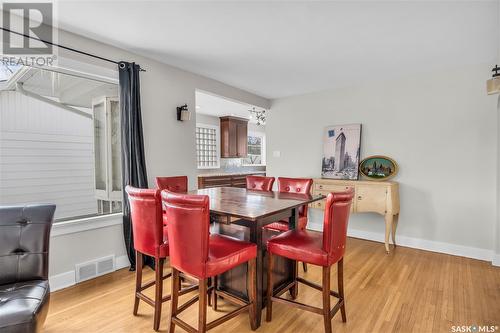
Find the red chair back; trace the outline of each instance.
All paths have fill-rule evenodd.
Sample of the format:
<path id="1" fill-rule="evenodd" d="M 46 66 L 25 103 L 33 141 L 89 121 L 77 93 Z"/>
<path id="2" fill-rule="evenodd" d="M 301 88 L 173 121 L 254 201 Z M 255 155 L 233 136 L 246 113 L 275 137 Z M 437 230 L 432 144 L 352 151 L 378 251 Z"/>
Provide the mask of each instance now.
<path id="1" fill-rule="evenodd" d="M 126 190 L 130 204 L 131 217 L 134 245 L 135 250 L 153 257 L 158 256 L 158 252 L 160 245 L 164 243 L 163 236 L 162 205 L 161 202 L 160 190 L 154 189 L 143 189 L 127 186 Z"/>
<path id="2" fill-rule="evenodd" d="M 354 189 L 352 188 L 344 192 L 329 193 L 327 197 L 324 214 L 323 244 L 323 248 L 329 255 L 329 257 L 341 258 L 344 254 L 346 241 L 347 229 L 350 213 L 350 209 L 353 197 L 354 197 Z"/>
<path id="3" fill-rule="evenodd" d="M 312 179 L 302 178 L 294 178 L 278 177 L 278 191 L 280 192 L 301 193 L 310 194 L 313 181 Z M 307 205 L 305 205 L 299 208 L 299 216 L 307 217 L 308 210 Z"/>
<path id="4" fill-rule="evenodd" d="M 183 193 L 187 192 L 188 188 L 188 177 L 186 176 L 173 176 L 171 177 L 156 177 L 156 185 L 158 189 L 163 190 L 167 190 L 173 192 L 179 193 Z"/>
<path id="5" fill-rule="evenodd" d="M 274 177 L 254 176 L 247 176 L 246 179 L 246 188 L 251 190 L 266 191 L 272 191 L 272 189 L 275 179 Z"/>
<path id="6" fill-rule="evenodd" d="M 170 256 L 170 262 L 171 266 L 179 270 L 197 277 L 205 276 L 205 264 L 208 259 L 209 233 L 209 197 L 205 195 L 192 195 L 178 194 L 163 190 L 162 195 L 163 202 L 166 209 L 166 216 L 168 221 L 168 232 Z"/>

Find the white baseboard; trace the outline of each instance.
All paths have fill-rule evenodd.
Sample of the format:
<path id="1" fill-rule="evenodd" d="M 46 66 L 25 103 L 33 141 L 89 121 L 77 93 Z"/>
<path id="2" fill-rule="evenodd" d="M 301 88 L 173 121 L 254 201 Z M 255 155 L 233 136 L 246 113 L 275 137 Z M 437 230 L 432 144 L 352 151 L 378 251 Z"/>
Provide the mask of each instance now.
<path id="1" fill-rule="evenodd" d="M 130 262 L 127 255 L 124 255 L 116 257 L 115 262 L 115 266 L 116 270 L 128 267 L 130 266 Z"/>
<path id="2" fill-rule="evenodd" d="M 495 258 L 491 250 L 476 248 L 453 244 L 422 239 L 404 236 L 400 236 L 396 235 L 396 241 L 397 245 L 434 252 L 442 253 L 487 261 L 491 261 L 493 265 L 500 266 L 500 257 L 498 254 Z M 383 233 L 372 232 L 348 228 L 348 236 L 351 237 L 375 241 L 384 243 L 385 237 Z M 311 223 L 308 224 L 308 229 L 318 231 L 322 231 L 322 225 Z"/>
<path id="3" fill-rule="evenodd" d="M 57 275 L 49 276 L 49 281 L 51 292 L 67 288 L 76 284 L 76 279 L 75 270 L 71 270 Z M 125 268 L 131 266 L 127 255 L 123 255 L 115 258 L 115 270 Z"/>
<path id="4" fill-rule="evenodd" d="M 75 276 L 75 271 L 73 270 L 71 271 L 70 271 L 55 275 L 49 277 L 49 283 L 51 291 L 52 292 L 69 287 L 75 285 L 76 281 Z"/>
<path id="5" fill-rule="evenodd" d="M 494 254 L 492 260 L 492 265 L 500 267 L 500 254 Z"/>

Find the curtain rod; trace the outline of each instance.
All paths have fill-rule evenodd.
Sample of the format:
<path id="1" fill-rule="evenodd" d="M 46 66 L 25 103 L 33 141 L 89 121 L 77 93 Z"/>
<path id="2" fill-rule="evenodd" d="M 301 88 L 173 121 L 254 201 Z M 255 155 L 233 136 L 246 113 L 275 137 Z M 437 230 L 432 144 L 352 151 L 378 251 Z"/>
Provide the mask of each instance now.
<path id="1" fill-rule="evenodd" d="M 80 54 L 98 59 L 104 61 L 110 62 L 118 65 L 121 63 L 117 61 L 116 61 L 96 55 L 86 52 L 75 49 L 58 44 L 35 37 L 24 34 L 8 29 L 9 28 L 0 27 L 0 29 L 6 31 L 10 33 L 16 34 L 24 37 L 40 41 L 44 43 L 64 49 L 70 51 Z M 146 70 L 141 68 L 138 70 L 145 72 Z"/>

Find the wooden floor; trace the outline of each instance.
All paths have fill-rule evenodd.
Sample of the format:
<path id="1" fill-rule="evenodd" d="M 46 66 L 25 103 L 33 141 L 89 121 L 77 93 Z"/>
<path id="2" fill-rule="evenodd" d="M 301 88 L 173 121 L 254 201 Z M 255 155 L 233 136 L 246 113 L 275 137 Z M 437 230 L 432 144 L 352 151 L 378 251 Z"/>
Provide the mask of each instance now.
<path id="1" fill-rule="evenodd" d="M 332 322 L 333 332 L 420 332 L 451 332 L 452 325 L 485 325 L 500 326 L 500 269 L 486 262 L 400 247 L 386 256 L 383 244 L 355 239 L 349 239 L 344 265 L 347 323 L 342 323 L 339 312 Z M 125 269 L 52 294 L 49 313 L 45 326 L 45 332 L 153 332 L 153 309 L 141 301 L 138 317 L 133 316 L 134 273 Z M 262 325 L 256 332 L 301 332 L 310 333 L 324 331 L 321 316 L 274 303 L 272 323 L 265 322 L 265 310 Z M 209 332 L 250 332 L 248 316 L 243 314 Z M 299 289 L 299 300 L 320 307 L 321 297 L 319 292 L 301 285 Z M 193 306 L 180 316 L 196 327 L 197 306 Z M 162 320 L 160 330 L 164 332 L 168 330 L 167 324 L 170 302 L 163 304 Z M 321 270 L 311 265 L 309 272 L 302 275 L 311 280 L 320 282 Z M 221 315 L 209 309 L 209 320 Z M 220 312 L 229 311 L 230 305 L 220 306 Z M 170 289 L 170 278 L 165 282 L 168 293 Z M 336 271 L 332 269 L 332 281 L 336 281 Z M 146 277 L 152 278 L 151 270 L 147 269 Z M 181 301 L 190 298 L 188 293 Z M 184 332 L 178 327 L 175 332 Z"/>

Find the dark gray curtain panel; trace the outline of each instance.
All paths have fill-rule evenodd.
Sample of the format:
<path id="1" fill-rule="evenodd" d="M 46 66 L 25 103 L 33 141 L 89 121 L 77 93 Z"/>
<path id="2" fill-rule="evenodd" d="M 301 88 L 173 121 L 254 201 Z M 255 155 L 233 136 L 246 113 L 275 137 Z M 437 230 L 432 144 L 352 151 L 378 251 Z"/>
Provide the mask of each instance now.
<path id="1" fill-rule="evenodd" d="M 120 62 L 119 68 L 120 101 L 121 123 L 121 141 L 122 163 L 122 185 L 123 199 L 122 203 L 123 215 L 123 226 L 126 248 L 131 265 L 130 270 L 135 270 L 135 252 L 134 247 L 129 203 L 125 187 L 129 185 L 140 188 L 148 188 L 144 146 L 141 111 L 140 88 L 140 80 L 139 78 L 140 66 L 134 63 Z M 146 264 L 151 265 L 151 258 L 144 258 Z"/>

